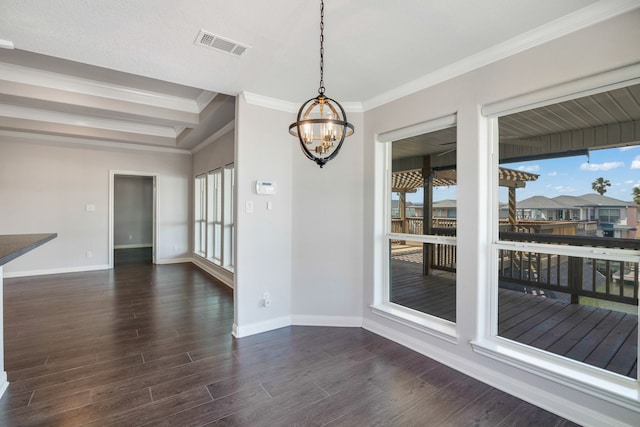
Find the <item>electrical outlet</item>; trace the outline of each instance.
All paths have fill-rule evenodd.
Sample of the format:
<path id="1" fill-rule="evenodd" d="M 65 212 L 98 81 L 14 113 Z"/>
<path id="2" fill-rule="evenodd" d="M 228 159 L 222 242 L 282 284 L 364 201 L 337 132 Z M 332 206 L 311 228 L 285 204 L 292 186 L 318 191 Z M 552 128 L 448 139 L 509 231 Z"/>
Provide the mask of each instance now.
<path id="1" fill-rule="evenodd" d="M 263 292 L 262 299 L 261 304 L 262 302 L 262 306 L 266 308 L 271 306 L 270 292 Z"/>

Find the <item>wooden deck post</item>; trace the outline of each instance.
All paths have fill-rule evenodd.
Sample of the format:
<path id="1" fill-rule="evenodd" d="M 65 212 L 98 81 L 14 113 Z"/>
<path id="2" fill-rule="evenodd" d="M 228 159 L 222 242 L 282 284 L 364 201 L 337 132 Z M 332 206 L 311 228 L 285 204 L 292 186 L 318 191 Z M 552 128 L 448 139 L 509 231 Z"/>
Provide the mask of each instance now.
<path id="1" fill-rule="evenodd" d="M 516 187 L 508 187 L 508 201 L 509 219 L 509 223 L 511 227 L 512 231 L 517 232 L 516 207 Z"/>
<path id="2" fill-rule="evenodd" d="M 568 274 L 567 278 L 568 282 L 568 287 L 571 292 L 571 304 L 579 304 L 579 295 L 572 291 L 577 290 L 581 290 L 583 285 L 583 258 L 579 257 L 568 257 Z"/>
<path id="3" fill-rule="evenodd" d="M 399 202 L 400 216 L 402 227 L 402 233 L 408 233 L 409 228 L 408 225 L 408 221 L 406 217 L 406 193 L 405 191 L 401 191 L 400 193 L 399 191 Z"/>
<path id="4" fill-rule="evenodd" d="M 426 235 L 432 234 L 433 227 L 432 223 L 433 213 L 432 215 L 433 183 L 433 176 L 430 161 L 430 156 L 423 156 L 423 164 L 422 175 L 424 179 L 423 196 L 423 234 Z M 432 271 L 433 253 L 433 248 L 431 244 L 424 243 L 423 246 L 423 275 L 430 275 Z"/>

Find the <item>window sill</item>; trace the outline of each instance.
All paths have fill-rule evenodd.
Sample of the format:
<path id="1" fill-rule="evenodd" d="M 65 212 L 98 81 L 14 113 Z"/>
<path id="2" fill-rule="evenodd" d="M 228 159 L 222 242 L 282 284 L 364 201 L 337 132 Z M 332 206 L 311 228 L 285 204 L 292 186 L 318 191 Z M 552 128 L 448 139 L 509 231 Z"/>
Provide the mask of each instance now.
<path id="1" fill-rule="evenodd" d="M 557 382 L 563 385 L 635 411 L 640 411 L 640 383 L 633 379 L 559 356 L 528 346 L 498 337 L 493 337 L 482 340 L 470 342 L 473 350 L 477 353 L 544 378 Z"/>
<path id="2" fill-rule="evenodd" d="M 421 332 L 454 344 L 458 344 L 457 329 L 456 324 L 427 314 L 391 303 L 372 305 L 370 307 L 372 313 Z"/>

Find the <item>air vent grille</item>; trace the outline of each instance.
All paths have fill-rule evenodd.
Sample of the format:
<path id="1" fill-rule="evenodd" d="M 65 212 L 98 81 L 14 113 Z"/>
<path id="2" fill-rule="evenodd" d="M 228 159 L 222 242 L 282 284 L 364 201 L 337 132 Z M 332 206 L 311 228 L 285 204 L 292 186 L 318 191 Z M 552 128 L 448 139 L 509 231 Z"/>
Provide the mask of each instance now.
<path id="1" fill-rule="evenodd" d="M 249 47 L 238 42 L 225 38 L 219 36 L 203 30 L 201 30 L 196 39 L 195 44 L 218 50 L 236 56 L 241 56 L 246 52 Z"/>

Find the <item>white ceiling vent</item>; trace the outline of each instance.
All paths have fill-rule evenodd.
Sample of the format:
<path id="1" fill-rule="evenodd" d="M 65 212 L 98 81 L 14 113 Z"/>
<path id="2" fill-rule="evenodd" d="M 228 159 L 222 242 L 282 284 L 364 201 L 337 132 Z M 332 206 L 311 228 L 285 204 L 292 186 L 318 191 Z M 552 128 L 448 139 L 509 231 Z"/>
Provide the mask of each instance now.
<path id="1" fill-rule="evenodd" d="M 219 36 L 203 30 L 201 30 L 198 35 L 195 42 L 196 45 L 200 45 L 218 50 L 237 56 L 242 56 L 250 46 L 243 45 L 238 42 L 225 38 Z"/>

